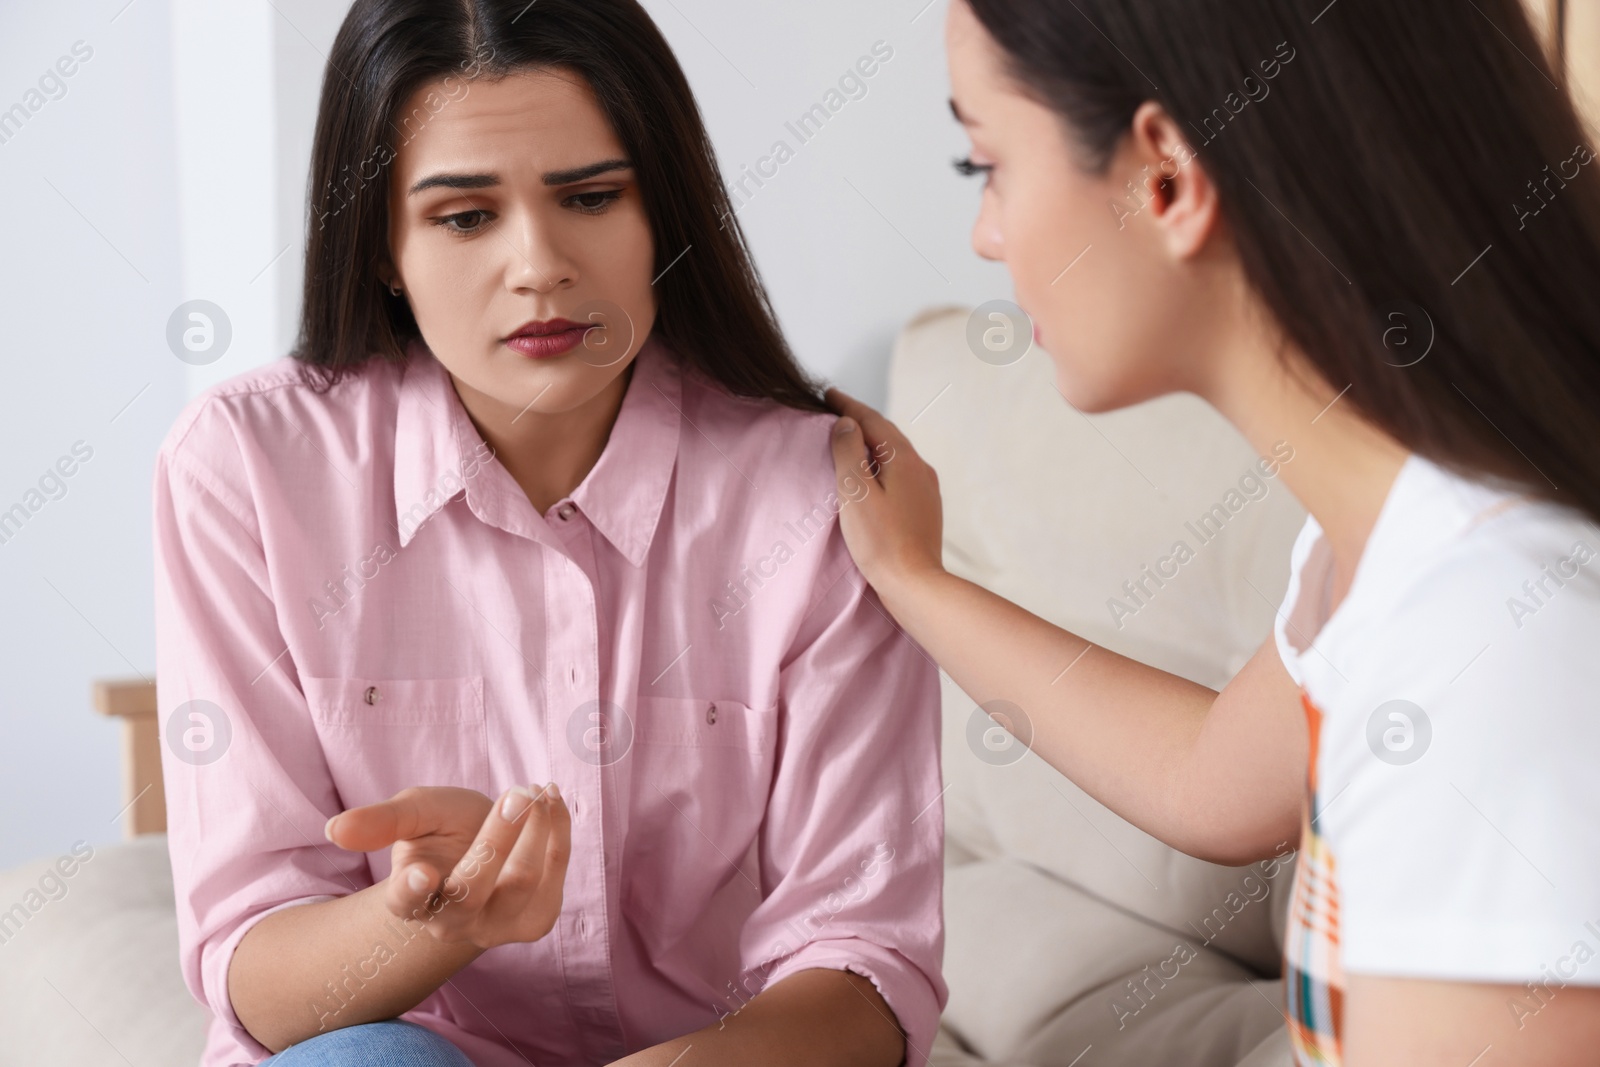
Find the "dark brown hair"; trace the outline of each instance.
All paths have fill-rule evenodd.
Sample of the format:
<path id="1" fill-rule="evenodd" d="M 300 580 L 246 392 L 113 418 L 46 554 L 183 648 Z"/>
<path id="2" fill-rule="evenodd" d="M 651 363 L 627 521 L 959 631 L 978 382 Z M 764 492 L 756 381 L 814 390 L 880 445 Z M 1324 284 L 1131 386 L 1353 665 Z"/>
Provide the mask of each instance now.
<path id="1" fill-rule="evenodd" d="M 419 88 L 438 81 L 449 95 L 453 84 L 531 69 L 567 68 L 585 77 L 634 166 L 654 241 L 658 312 L 654 332 L 689 364 L 736 395 L 771 399 L 802 410 L 827 411 L 818 387 L 799 366 L 785 341 L 733 213 L 696 102 L 670 48 L 643 8 L 632 0 L 356 0 L 337 33 L 324 74 L 312 155 L 305 279 L 299 333 L 293 353 L 323 391 L 375 356 L 403 363 L 407 342 L 421 335 L 404 298 L 389 294 L 377 274 L 388 253 L 388 186 L 395 149 L 428 114 L 401 115 L 401 109 Z"/>
<path id="2" fill-rule="evenodd" d="M 1214 181 L 1248 278 L 1288 339 L 1359 414 L 1408 448 L 1463 475 L 1512 484 L 1600 518 L 1600 161 L 1519 0 L 1130 0 L 964 0 L 1002 49 L 1018 86 L 1062 115 L 1088 169 L 1102 174 L 1142 102 L 1156 100 L 1193 138 L 1191 145 Z M 1410 331 L 1411 348 L 1396 348 L 1397 325 Z"/>

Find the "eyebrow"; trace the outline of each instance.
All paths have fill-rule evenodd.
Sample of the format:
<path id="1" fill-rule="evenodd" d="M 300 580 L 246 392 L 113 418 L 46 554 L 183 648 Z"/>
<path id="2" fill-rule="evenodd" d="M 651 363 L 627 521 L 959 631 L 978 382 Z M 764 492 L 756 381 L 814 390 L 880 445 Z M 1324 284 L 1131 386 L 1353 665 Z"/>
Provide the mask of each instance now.
<path id="1" fill-rule="evenodd" d="M 960 110 L 954 98 L 949 99 L 950 111 L 956 120 L 963 125 L 970 125 L 969 120 L 961 114 Z"/>
<path id="2" fill-rule="evenodd" d="M 432 188 L 441 187 L 462 190 L 490 188 L 501 184 L 499 176 L 491 173 L 473 174 L 436 174 L 419 180 L 409 189 L 407 196 L 413 196 Z M 600 161 L 575 168 L 545 173 L 540 179 L 545 186 L 561 186 L 589 180 L 600 175 L 631 168 L 632 164 L 627 160 L 618 158 Z"/>

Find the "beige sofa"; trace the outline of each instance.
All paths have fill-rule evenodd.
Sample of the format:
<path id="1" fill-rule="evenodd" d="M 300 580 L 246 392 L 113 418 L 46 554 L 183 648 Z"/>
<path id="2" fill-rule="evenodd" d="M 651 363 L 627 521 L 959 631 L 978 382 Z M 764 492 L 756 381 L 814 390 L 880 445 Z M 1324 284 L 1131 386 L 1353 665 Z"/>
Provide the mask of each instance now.
<path id="1" fill-rule="evenodd" d="M 948 862 L 946 972 L 952 995 L 934 1055 L 936 1064 L 1136 1065 L 1287 1065 L 1276 977 L 1289 867 L 1267 880 L 1259 872 L 1215 867 L 1177 854 L 1114 817 L 1024 749 L 1013 748 L 947 679 L 944 696 Z M 1223 499 L 1255 459 L 1226 425 L 1192 398 L 1172 398 L 1127 412 L 1086 419 L 1054 392 L 1046 355 L 1036 351 L 1005 368 L 981 362 L 967 347 L 964 309 L 922 315 L 902 333 L 892 362 L 890 412 L 940 471 L 946 498 L 947 561 L 951 568 L 1100 643 L 1210 685 L 1220 686 L 1265 636 L 1287 577 L 1287 550 L 1302 515 L 1278 483 L 1239 511 L 1147 604 L 1114 626 L 1106 601 L 1188 535 L 1183 527 Z M 0 875 L 0 909 L 28 900 L 29 914 L 0 946 L 0 1065 L 193 1065 L 202 1047 L 204 1016 L 178 975 L 172 887 L 164 834 L 146 833 L 125 844 L 98 848 L 56 885 L 53 856 Z M 127 693 L 102 700 L 102 709 L 130 721 L 130 799 L 149 782 L 156 724 L 142 701 Z M 158 786 L 129 807 L 130 827 L 162 827 Z"/>
<path id="2" fill-rule="evenodd" d="M 202 1052 L 206 1015 L 184 987 L 177 961 L 177 923 L 165 834 L 145 834 L 125 843 L 98 847 L 64 879 L 55 864 L 64 857 L 73 858 L 70 850 L 0 874 L 0 908 L 22 903 L 32 914 L 0 944 L 0 1067 L 194 1067 Z M 35 909 L 27 896 L 37 892 L 44 902 Z"/>

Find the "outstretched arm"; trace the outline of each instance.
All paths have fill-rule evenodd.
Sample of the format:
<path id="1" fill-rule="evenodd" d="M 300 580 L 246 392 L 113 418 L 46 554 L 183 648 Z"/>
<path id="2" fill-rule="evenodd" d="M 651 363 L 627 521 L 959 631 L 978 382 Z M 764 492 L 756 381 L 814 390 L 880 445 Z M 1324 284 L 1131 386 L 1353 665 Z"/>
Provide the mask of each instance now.
<path id="1" fill-rule="evenodd" d="M 1284 841 L 1297 839 L 1305 786 L 1307 732 L 1294 685 L 1269 638 L 1221 694 L 1093 644 L 944 569 L 942 562 L 942 507 L 936 474 L 892 422 L 836 390 L 828 397 L 845 416 L 833 444 L 842 493 L 870 454 L 879 459 L 867 492 L 841 514 L 842 527 L 856 562 L 898 622 L 978 704 L 1004 699 L 1022 710 L 1035 752 L 1108 808 L 1174 848 L 1206 860 L 1237 865 L 1271 856 Z"/>

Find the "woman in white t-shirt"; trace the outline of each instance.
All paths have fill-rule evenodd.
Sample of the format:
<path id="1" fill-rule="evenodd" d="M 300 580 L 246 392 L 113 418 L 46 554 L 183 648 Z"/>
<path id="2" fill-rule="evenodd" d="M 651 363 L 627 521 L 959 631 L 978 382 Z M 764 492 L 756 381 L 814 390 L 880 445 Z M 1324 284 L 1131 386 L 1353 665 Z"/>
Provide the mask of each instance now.
<path id="1" fill-rule="evenodd" d="M 1286 943 L 1287 1020 L 1300 1065 L 1474 1067 L 1600 1063 L 1600 375 L 1600 167 L 1517 0 L 1306 0 L 952 0 L 947 29 L 954 109 L 974 148 L 958 169 L 987 177 L 972 243 L 983 258 L 1005 261 L 1068 403 L 1104 412 L 1183 390 L 1205 397 L 1263 454 L 1282 440 L 1295 450 L 1281 477 L 1311 513 L 1291 555 L 1292 580 L 1273 635 L 1220 694 L 1092 645 L 942 569 L 938 479 L 893 424 L 836 391 L 840 473 L 886 441 L 897 456 L 842 522 L 856 560 L 900 623 L 974 699 L 1021 706 L 1039 755 L 1130 822 L 1186 853 L 1230 865 L 1259 861 L 1289 836 L 1302 842 Z"/>

